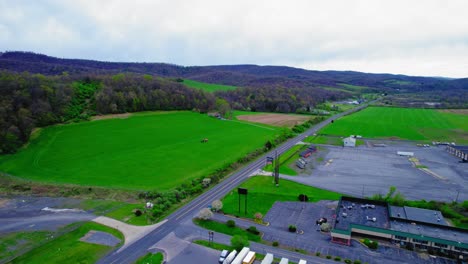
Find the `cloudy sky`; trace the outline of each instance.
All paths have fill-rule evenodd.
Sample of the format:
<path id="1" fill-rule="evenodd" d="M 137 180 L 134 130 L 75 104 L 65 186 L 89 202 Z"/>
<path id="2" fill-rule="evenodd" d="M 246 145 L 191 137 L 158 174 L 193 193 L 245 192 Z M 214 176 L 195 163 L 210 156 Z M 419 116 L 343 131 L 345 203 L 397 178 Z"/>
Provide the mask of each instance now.
<path id="1" fill-rule="evenodd" d="M 443 0 L 439 1 L 423 0 L 354 1 L 350 0 L 335 1 L 293 0 L 285 1 L 225 0 L 130 0 L 126 1 L 110 0 L 0 0 L 0 51 L 13 50 L 32 51 L 58 57 L 92 59 L 110 61 L 165 62 L 183 65 L 248 64 L 271 65 L 285 65 L 317 70 L 352 70 L 368 72 L 384 72 L 427 76 L 468 77 L 468 0 Z"/>

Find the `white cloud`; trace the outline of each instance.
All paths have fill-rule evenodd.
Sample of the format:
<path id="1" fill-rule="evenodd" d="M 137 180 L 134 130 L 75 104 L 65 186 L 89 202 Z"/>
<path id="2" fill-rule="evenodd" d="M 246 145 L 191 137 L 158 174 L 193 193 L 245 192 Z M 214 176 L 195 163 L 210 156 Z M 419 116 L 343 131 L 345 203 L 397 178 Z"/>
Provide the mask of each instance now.
<path id="1" fill-rule="evenodd" d="M 53 56 L 123 61 L 149 61 L 166 62 L 187 65 L 234 64 L 243 63 L 285 65 L 324 70 L 353 70 L 371 72 L 385 72 L 432 76 L 466 77 L 468 72 L 468 21 L 466 17 L 468 2 L 461 0 L 443 1 L 439 0 L 389 1 L 374 0 L 350 1 L 345 0 L 319 1 L 298 0 L 290 1 L 233 1 L 211 0 L 185 1 L 181 0 L 133 1 L 104 0 L 48 1 L 0 1 L 0 49 L 7 50 L 21 49 L 47 53 Z"/>

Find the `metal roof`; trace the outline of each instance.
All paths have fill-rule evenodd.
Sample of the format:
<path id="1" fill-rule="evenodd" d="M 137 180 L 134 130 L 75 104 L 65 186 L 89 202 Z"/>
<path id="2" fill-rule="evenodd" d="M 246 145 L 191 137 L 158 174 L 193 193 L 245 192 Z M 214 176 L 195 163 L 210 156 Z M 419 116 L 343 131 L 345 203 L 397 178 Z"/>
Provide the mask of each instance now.
<path id="1" fill-rule="evenodd" d="M 463 152 L 468 153 L 468 146 L 449 146 L 451 147 L 458 150 Z"/>
<path id="2" fill-rule="evenodd" d="M 424 209 L 412 207 L 404 206 L 404 209 L 406 213 L 406 216 L 408 220 L 434 224 L 447 226 L 448 225 L 440 211 Z"/>
<path id="3" fill-rule="evenodd" d="M 336 211 L 338 220 L 335 224 L 332 233 L 351 234 L 351 230 L 354 228 L 401 236 L 461 247 L 468 248 L 468 231 L 459 228 L 455 228 L 447 225 L 440 211 L 431 210 L 409 207 L 390 206 L 386 203 L 364 199 L 347 197 L 342 197 L 339 203 Z M 368 221 L 366 217 L 370 215 L 377 218 L 377 222 Z M 375 208 L 361 208 L 361 205 L 372 204 Z M 346 218 L 341 214 L 346 212 Z M 349 209 L 348 206 L 354 206 Z"/>

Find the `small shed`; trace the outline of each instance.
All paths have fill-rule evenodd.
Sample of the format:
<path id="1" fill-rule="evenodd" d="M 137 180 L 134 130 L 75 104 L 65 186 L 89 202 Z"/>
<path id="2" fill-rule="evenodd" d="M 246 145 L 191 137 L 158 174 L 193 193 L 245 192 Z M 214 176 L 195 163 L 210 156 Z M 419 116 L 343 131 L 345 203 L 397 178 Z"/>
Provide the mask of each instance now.
<path id="1" fill-rule="evenodd" d="M 356 145 L 356 139 L 353 137 L 348 137 L 343 139 L 343 143 L 345 147 L 355 147 Z"/>

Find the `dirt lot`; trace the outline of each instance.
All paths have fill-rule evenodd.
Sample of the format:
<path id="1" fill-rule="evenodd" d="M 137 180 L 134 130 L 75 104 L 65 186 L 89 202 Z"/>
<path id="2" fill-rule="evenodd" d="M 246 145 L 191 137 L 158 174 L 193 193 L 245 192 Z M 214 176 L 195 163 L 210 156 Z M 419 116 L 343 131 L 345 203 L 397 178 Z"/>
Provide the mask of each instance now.
<path id="1" fill-rule="evenodd" d="M 130 113 L 123 113 L 121 114 L 117 114 L 101 115 L 95 116 L 91 118 L 92 121 L 99 120 L 109 119 L 118 118 L 123 119 L 127 118 L 132 114 Z"/>
<path id="2" fill-rule="evenodd" d="M 468 115 L 468 109 L 447 109 L 443 110 L 439 110 L 442 112 L 453 113 L 457 114 L 461 114 Z"/>
<path id="3" fill-rule="evenodd" d="M 257 114 L 255 115 L 243 115 L 237 116 L 238 119 L 246 121 L 260 123 L 274 126 L 287 127 L 293 127 L 294 125 L 301 124 L 312 117 L 306 116 L 297 115 L 279 114 Z"/>

